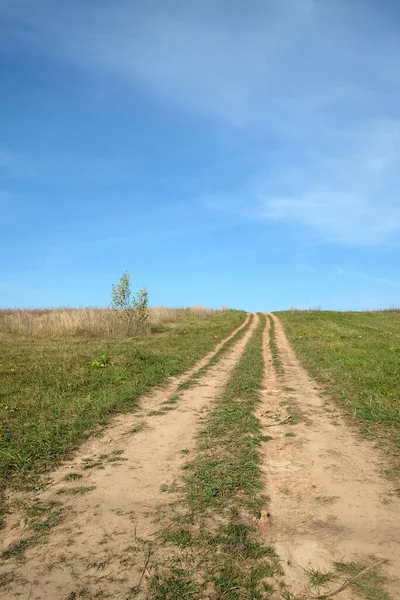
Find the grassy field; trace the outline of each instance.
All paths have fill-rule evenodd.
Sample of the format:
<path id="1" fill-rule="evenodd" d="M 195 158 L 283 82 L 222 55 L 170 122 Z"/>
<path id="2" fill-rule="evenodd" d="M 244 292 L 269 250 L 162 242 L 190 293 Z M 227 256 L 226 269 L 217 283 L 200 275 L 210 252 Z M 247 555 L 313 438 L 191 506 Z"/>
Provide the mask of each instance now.
<path id="1" fill-rule="evenodd" d="M 3 333 L 0 337 L 1 362 L 0 367 L 1 388 L 0 399 L 0 479 L 3 490 L 6 485 L 31 487 L 39 484 L 38 476 L 54 465 L 99 426 L 105 425 L 112 414 L 135 410 L 138 397 L 155 384 L 159 384 L 169 376 L 183 373 L 244 320 L 246 314 L 241 311 L 194 311 L 182 310 L 173 312 L 173 319 L 153 324 L 153 333 L 141 338 L 115 338 L 109 336 L 86 337 L 82 335 L 61 337 L 56 330 L 53 340 L 17 333 Z"/>
<path id="2" fill-rule="evenodd" d="M 363 432 L 377 438 L 389 440 L 394 446 L 393 452 L 400 457 L 400 311 L 390 311 L 350 313 L 315 311 L 289 311 L 277 313 L 283 324 L 289 339 L 308 370 L 325 388 L 332 397 L 347 409 L 350 414 L 362 423 Z"/>

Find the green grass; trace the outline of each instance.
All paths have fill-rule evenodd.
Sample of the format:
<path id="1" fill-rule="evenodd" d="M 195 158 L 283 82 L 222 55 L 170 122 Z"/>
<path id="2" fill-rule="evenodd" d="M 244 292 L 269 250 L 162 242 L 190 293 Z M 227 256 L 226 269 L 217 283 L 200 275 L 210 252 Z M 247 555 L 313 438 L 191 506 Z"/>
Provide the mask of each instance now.
<path id="1" fill-rule="evenodd" d="M 283 373 L 284 373 L 283 366 L 279 353 L 278 348 L 276 341 L 275 330 L 275 324 L 272 318 L 268 317 L 270 323 L 269 334 L 269 344 L 271 353 L 272 361 L 275 371 L 278 377 L 282 377 Z"/>
<path id="2" fill-rule="evenodd" d="M 13 557 L 16 560 L 21 560 L 26 550 L 31 547 L 35 544 L 37 540 L 37 536 L 29 536 L 31 537 L 21 539 L 16 542 L 12 544 L 5 550 L 0 553 L 0 558 L 4 560 L 8 560 Z"/>
<path id="3" fill-rule="evenodd" d="M 380 574 L 378 568 L 372 570 L 356 578 L 356 577 L 366 565 L 361 563 L 349 563 L 337 562 L 335 565 L 336 571 L 348 580 L 353 580 L 349 587 L 355 591 L 358 595 L 366 600 L 390 600 L 390 597 L 387 592 L 383 589 L 386 579 L 386 577 Z"/>
<path id="4" fill-rule="evenodd" d="M 250 318 L 247 324 L 227 341 L 216 353 L 207 364 L 202 367 L 183 381 L 178 387 L 178 390 L 188 389 L 194 386 L 201 377 L 213 366 L 218 363 L 221 357 L 235 344 L 242 338 L 249 328 L 253 320 L 254 316 L 250 314 Z M 169 400 L 171 401 L 180 396 L 175 395 Z"/>
<path id="5" fill-rule="evenodd" d="M 168 577 L 159 578 L 158 576 L 154 577 L 151 583 L 152 600 L 181 600 L 193 598 L 200 592 L 200 587 L 192 581 L 185 570 L 180 568 L 173 568 Z"/>
<path id="6" fill-rule="evenodd" d="M 259 517 L 267 501 L 263 494 L 260 448 L 263 436 L 260 422 L 255 415 L 255 410 L 259 403 L 264 374 L 262 340 L 266 317 L 262 316 L 255 331 L 222 394 L 211 410 L 199 435 L 196 456 L 187 466 L 184 482 L 183 513 L 179 513 L 164 531 L 164 540 L 172 546 L 169 570 L 165 564 L 160 573 L 156 573 L 152 581 L 152 597 L 160 600 L 176 598 L 204 598 L 206 588 L 211 585 L 216 599 L 237 600 L 269 598 L 273 592 L 273 581 L 266 579 L 282 575 L 282 571 L 275 550 L 259 541 L 256 528 L 251 525 L 252 519 Z M 177 577 L 175 570 L 176 563 L 180 565 L 181 578 Z M 173 595 L 177 590 L 184 595 Z"/>
<path id="7" fill-rule="evenodd" d="M 134 434 L 144 430 L 147 426 L 145 422 L 140 422 L 142 423 L 139 423 L 131 429 L 128 432 Z"/>
<path id="8" fill-rule="evenodd" d="M 211 506 L 223 506 L 239 492 L 249 502 L 258 504 L 257 495 L 261 489 L 260 458 L 258 448 L 260 444 L 261 425 L 254 413 L 255 408 L 259 402 L 264 370 L 261 342 L 265 318 L 262 317 L 255 333 L 250 341 L 242 358 L 235 369 L 216 407 L 210 414 L 206 422 L 206 426 L 200 434 L 200 453 L 191 466 L 191 474 L 188 480 L 188 504 L 194 512 Z"/>
<path id="9" fill-rule="evenodd" d="M 285 407 L 287 414 L 290 415 L 290 425 L 295 425 L 305 420 L 309 422 L 309 420 L 305 419 L 304 415 L 298 403 L 292 398 L 288 397 L 287 399 L 281 402 L 280 401 L 280 405 Z"/>
<path id="10" fill-rule="evenodd" d="M 64 509 L 59 501 L 51 501 L 43 502 L 36 500 L 29 503 L 22 503 L 25 515 L 25 523 L 35 534 L 21 539 L 12 543 L 9 547 L 0 553 L 0 558 L 4 560 L 14 559 L 18 561 L 22 559 L 27 549 L 32 547 L 38 543 L 48 534 L 51 529 L 62 522 L 64 517 Z"/>
<path id="11" fill-rule="evenodd" d="M 111 415 L 136 410 L 138 398 L 156 384 L 160 384 L 170 375 L 180 375 L 244 321 L 245 313 L 241 311 L 222 311 L 218 316 L 196 317 L 184 312 L 181 320 L 164 326 L 147 337 L 132 339 L 74 339 L 28 340 L 9 334 L 0 338 L 0 376 L 1 382 L 0 405 L 0 480 L 3 487 L 37 486 L 40 475 L 57 464 L 85 439 L 107 423 Z M 103 357 L 108 357 L 103 368 L 94 366 Z"/>
<path id="12" fill-rule="evenodd" d="M 82 478 L 82 474 L 76 472 L 73 472 L 66 474 L 64 478 L 67 481 L 71 481 L 75 480 L 80 479 Z"/>
<path id="13" fill-rule="evenodd" d="M 311 568 L 305 571 L 309 578 L 309 588 L 315 590 L 319 595 L 321 588 L 327 587 L 327 585 L 338 580 L 338 575 L 333 571 L 322 571 L 318 569 Z"/>
<path id="14" fill-rule="evenodd" d="M 348 313 L 316 311 L 299 312 L 299 311 L 277 313 L 294 348 L 308 370 L 324 387 L 327 392 L 361 423 L 363 432 L 376 438 L 389 439 L 393 444 L 393 451 L 400 457 L 400 311 Z"/>
<path id="15" fill-rule="evenodd" d="M 179 394 L 175 394 L 170 397 L 170 398 L 166 400 L 161 403 L 163 405 L 174 405 L 178 403 L 180 399 L 180 395 Z"/>
<path id="16" fill-rule="evenodd" d="M 59 495 L 83 495 L 89 492 L 94 490 L 96 486 L 76 486 L 78 487 L 62 488 L 57 491 L 58 496 Z"/>
<path id="17" fill-rule="evenodd" d="M 25 512 L 26 516 L 26 524 L 35 531 L 45 531 L 50 529 L 61 522 L 63 518 L 63 511 L 59 502 L 51 501 L 45 503 L 37 501 L 28 506 Z"/>

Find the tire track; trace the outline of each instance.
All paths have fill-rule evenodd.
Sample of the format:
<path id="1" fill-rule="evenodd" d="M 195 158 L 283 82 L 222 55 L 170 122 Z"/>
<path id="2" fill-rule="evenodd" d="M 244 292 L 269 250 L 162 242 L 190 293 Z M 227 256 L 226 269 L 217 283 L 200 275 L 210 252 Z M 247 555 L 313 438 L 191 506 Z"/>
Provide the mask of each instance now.
<path id="1" fill-rule="evenodd" d="M 277 378 L 273 365 L 267 333 L 264 340 L 266 372 L 266 386 L 261 417 L 268 432 L 273 438 L 265 444 L 263 465 L 268 493 L 271 499 L 268 516 L 261 523 L 262 535 L 275 545 L 284 565 L 287 582 L 295 594 L 305 594 L 309 598 L 307 569 L 317 569 L 321 572 L 331 571 L 334 562 L 368 564 L 378 559 L 386 559 L 388 563 L 380 567 L 387 580 L 382 584 L 392 599 L 400 599 L 400 525 L 398 517 L 400 513 L 400 500 L 391 494 L 390 486 L 379 473 L 386 459 L 371 443 L 360 437 L 343 419 L 340 409 L 323 395 L 317 385 L 301 366 L 285 335 L 279 320 L 275 315 L 269 315 L 274 322 L 278 349 L 283 368 L 282 379 Z M 295 426 L 290 419 L 283 423 L 287 417 L 286 404 L 295 402 L 300 409 L 304 419 Z M 362 597 L 349 587 L 340 592 L 340 600 L 348 600 Z M 381 595 L 363 597 L 388 599 L 382 590 Z M 331 590 L 340 587 L 331 583 Z"/>
<path id="2" fill-rule="evenodd" d="M 79 598 L 110 598 L 121 600 L 135 597 L 135 589 L 151 569 L 152 556 L 156 551 L 158 534 L 162 525 L 160 519 L 170 518 L 175 508 L 176 498 L 173 493 L 163 494 L 163 490 L 172 489 L 187 459 L 186 455 L 194 448 L 197 428 L 202 415 L 213 400 L 217 398 L 242 354 L 258 322 L 256 315 L 248 330 L 194 386 L 181 392 L 181 399 L 175 408 L 147 418 L 148 426 L 134 434 L 128 434 L 128 428 L 137 421 L 124 422 L 123 417 L 103 435 L 88 442 L 73 462 L 62 466 L 51 476 L 55 483 L 48 490 L 36 495 L 35 500 L 46 503 L 62 498 L 66 516 L 62 523 L 54 527 L 42 543 L 27 550 L 23 564 L 11 560 L 0 565 L 0 575 L 5 583 L 2 589 L 7 599 L 53 600 Z M 141 404 L 147 409 L 158 405 L 177 389 L 183 378 L 147 397 Z M 81 475 L 77 485 L 93 490 L 81 495 L 58 495 L 66 486 L 65 476 L 71 474 L 71 469 Z M 15 524 L 15 528 L 5 530 L 4 547 L 25 535 L 23 524 Z M 192 369 L 193 373 L 206 364 L 233 335 L 247 324 L 249 315 L 245 322 L 211 353 Z"/>

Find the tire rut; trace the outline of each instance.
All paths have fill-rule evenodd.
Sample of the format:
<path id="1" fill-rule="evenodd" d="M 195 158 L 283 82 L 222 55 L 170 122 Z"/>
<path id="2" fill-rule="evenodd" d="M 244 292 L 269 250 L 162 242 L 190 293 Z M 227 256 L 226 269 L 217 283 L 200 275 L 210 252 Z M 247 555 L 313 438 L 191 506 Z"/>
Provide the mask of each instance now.
<path id="1" fill-rule="evenodd" d="M 139 419 L 128 415 L 121 416 L 104 434 L 87 442 L 70 463 L 63 465 L 51 475 L 52 485 L 29 499 L 45 503 L 62 500 L 66 518 L 36 545 L 26 551 L 23 563 L 11 560 L 0 565 L 0 582 L 5 599 L 14 600 L 24 598 L 32 600 L 62 600 L 84 598 L 110 598 L 121 600 L 137 597 L 137 587 L 149 574 L 163 519 L 170 518 L 175 509 L 176 495 L 162 491 L 171 491 L 187 459 L 185 455 L 194 449 L 197 428 L 204 412 L 221 391 L 242 354 L 258 322 L 256 315 L 246 333 L 190 388 L 181 392 L 179 402 L 166 412 L 146 415 L 146 428 L 129 433 Z M 180 382 L 206 364 L 233 335 L 247 324 L 249 315 L 245 322 L 185 376 L 148 396 L 141 403 L 142 412 L 158 406 L 176 391 Z M 4 547 L 17 540 L 30 534 L 23 522 L 15 519 L 5 531 Z M 65 494 L 59 495 L 66 486 L 80 486 L 87 489 L 72 496 Z M 83 476 L 76 482 L 67 482 L 64 477 L 76 472 Z"/>
<path id="2" fill-rule="evenodd" d="M 380 567 L 380 572 L 388 578 L 383 585 L 393 600 L 400 598 L 400 519 L 400 500 L 394 496 L 389 482 L 380 475 L 385 459 L 381 452 L 350 427 L 343 417 L 340 408 L 324 396 L 322 392 L 300 364 L 285 335 L 279 320 L 275 315 L 268 315 L 274 322 L 279 353 L 284 373 L 280 380 L 274 370 L 267 331 L 264 342 L 266 375 L 262 409 L 260 417 L 266 430 L 273 438 L 264 445 L 263 462 L 267 491 L 271 499 L 268 516 L 262 524 L 262 535 L 274 544 L 282 560 L 286 575 L 286 581 L 294 594 L 310 599 L 306 569 L 318 569 L 324 572 L 332 570 L 334 562 L 358 563 L 369 564 L 381 558 L 388 562 Z M 288 419 L 287 406 L 293 403 L 300 409 L 303 418 L 296 425 L 294 417 Z M 342 600 L 349 600 L 363 597 L 347 586 L 338 596 Z M 334 590 L 340 584 L 330 584 Z M 389 596 L 379 595 L 382 600 Z"/>

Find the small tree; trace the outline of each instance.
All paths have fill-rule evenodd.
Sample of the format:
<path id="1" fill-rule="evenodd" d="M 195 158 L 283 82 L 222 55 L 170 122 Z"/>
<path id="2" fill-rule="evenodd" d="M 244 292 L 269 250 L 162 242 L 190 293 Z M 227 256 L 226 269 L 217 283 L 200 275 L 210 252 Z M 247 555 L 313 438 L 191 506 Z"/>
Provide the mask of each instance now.
<path id="1" fill-rule="evenodd" d="M 149 308 L 148 310 L 149 295 L 146 288 L 140 289 L 132 299 L 130 284 L 130 275 L 126 270 L 120 278 L 120 282 L 116 285 L 112 285 L 112 299 L 111 308 L 117 311 L 119 315 L 127 321 L 129 329 L 134 333 L 143 334 L 147 333 L 149 328 Z"/>
<path id="2" fill-rule="evenodd" d="M 135 318 L 136 326 L 140 334 L 141 333 L 147 333 L 149 325 L 149 311 L 148 306 L 149 300 L 149 296 L 147 288 L 143 288 L 137 291 L 136 296 L 133 301 L 133 305 L 135 312 Z"/>
<path id="3" fill-rule="evenodd" d="M 120 282 L 116 285 L 112 285 L 112 302 L 111 307 L 116 310 L 130 310 L 132 307 L 131 297 L 130 280 L 130 275 L 126 270 L 120 278 Z"/>

